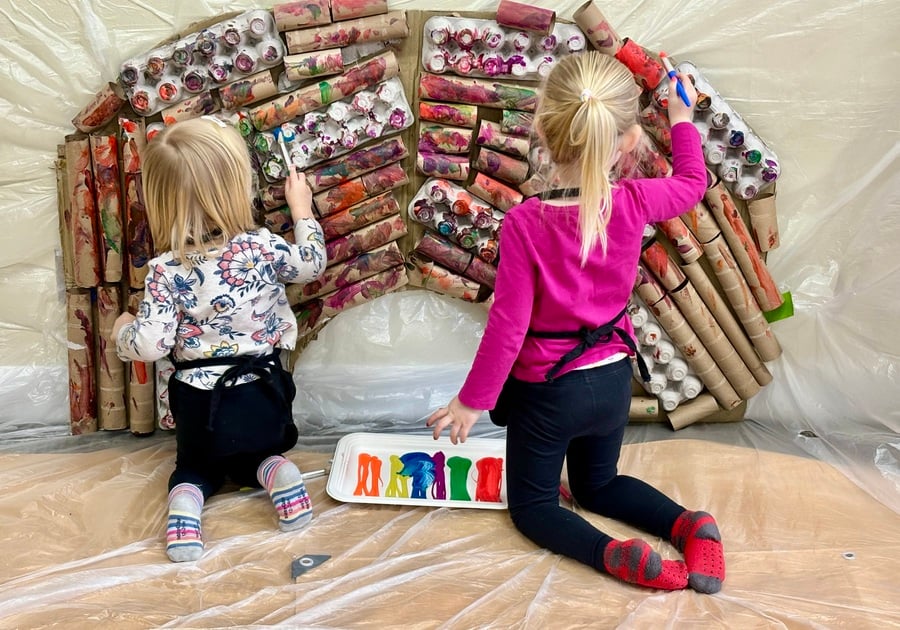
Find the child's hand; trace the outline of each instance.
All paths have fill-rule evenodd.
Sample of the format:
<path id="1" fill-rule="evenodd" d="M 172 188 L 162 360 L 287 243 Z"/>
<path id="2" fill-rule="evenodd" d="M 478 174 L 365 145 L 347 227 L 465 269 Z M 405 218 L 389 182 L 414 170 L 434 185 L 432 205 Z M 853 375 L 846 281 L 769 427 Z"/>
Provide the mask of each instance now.
<path id="1" fill-rule="evenodd" d="M 127 312 L 122 312 L 114 322 L 110 336 L 110 340 L 115 343 L 118 337 L 118 334 L 122 327 L 135 321 L 135 316 Z"/>
<path id="2" fill-rule="evenodd" d="M 694 109 L 697 101 L 697 94 L 693 83 L 687 75 L 678 72 L 678 77 L 691 104 L 690 106 L 686 106 L 680 97 L 677 92 L 677 83 L 674 79 L 670 79 L 669 83 L 668 98 L 668 114 L 671 127 L 682 121 L 692 122 Z"/>
<path id="3" fill-rule="evenodd" d="M 426 426 L 433 427 L 433 436 L 436 441 L 445 427 L 450 426 L 450 437 L 451 443 L 465 442 L 471 428 L 484 411 L 465 406 L 456 396 L 446 407 L 440 408 L 431 415 L 426 422 Z"/>
<path id="4" fill-rule="evenodd" d="M 290 209 L 291 215 L 294 220 L 309 218 L 315 218 L 312 209 L 312 192 L 303 174 L 297 172 L 294 166 L 290 164 L 289 173 L 285 181 L 285 197 Z"/>

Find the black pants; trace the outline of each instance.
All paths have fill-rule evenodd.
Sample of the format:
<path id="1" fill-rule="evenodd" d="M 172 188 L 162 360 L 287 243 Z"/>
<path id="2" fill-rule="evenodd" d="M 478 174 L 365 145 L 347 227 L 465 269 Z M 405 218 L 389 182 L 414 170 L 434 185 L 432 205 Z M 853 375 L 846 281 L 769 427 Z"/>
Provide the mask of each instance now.
<path id="1" fill-rule="evenodd" d="M 643 481 L 617 473 L 617 465 L 630 406 L 632 369 L 628 358 L 617 362 L 586 370 L 574 370 L 551 382 L 531 383 L 510 379 L 503 397 L 508 408 L 507 463 L 507 491 L 510 515 L 517 529 L 538 545 L 604 571 L 602 553 L 612 538 L 570 510 L 559 506 L 560 474 L 565 459 L 572 493 L 579 505 L 602 516 L 613 518 L 667 540 L 676 519 L 684 511 L 682 507 Z"/>
<path id="2" fill-rule="evenodd" d="M 259 380 L 223 389 L 218 411 L 210 424 L 211 391 L 197 388 L 171 377 L 169 384 L 170 404 L 175 421 L 177 446 L 176 467 L 169 480 L 169 490 L 179 483 L 190 483 L 198 486 L 206 499 L 219 490 L 227 479 L 241 486 L 260 487 L 256 474 L 259 464 L 271 455 L 280 455 L 297 444 L 298 432 L 291 415 L 290 405 L 296 390 L 286 371 L 276 382 L 276 389 L 266 386 Z M 280 397 L 277 388 L 282 390 Z"/>

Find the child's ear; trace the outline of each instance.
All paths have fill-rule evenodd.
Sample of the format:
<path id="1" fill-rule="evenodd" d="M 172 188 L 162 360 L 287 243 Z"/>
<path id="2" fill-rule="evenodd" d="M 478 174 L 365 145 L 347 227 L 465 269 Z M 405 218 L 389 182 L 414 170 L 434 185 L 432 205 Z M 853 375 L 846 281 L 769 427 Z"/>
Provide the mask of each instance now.
<path id="1" fill-rule="evenodd" d="M 619 150 L 623 153 L 630 153 L 638 146 L 643 134 L 643 130 L 639 124 L 634 124 L 627 129 L 622 135 L 619 145 Z"/>

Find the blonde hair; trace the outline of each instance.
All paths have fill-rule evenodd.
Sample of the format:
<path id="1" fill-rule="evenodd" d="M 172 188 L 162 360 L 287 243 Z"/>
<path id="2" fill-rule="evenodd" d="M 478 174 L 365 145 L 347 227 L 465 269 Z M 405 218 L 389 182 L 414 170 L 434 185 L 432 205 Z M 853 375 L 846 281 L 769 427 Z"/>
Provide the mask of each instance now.
<path id="1" fill-rule="evenodd" d="M 637 123 L 639 92 L 631 72 L 615 58 L 596 51 L 563 57 L 547 77 L 541 89 L 541 95 L 535 116 L 535 124 L 552 161 L 558 170 L 571 176 L 580 175 L 580 201 L 579 224 L 581 236 L 581 259 L 584 264 L 598 240 L 605 254 L 607 245 L 606 229 L 612 212 L 612 183 L 610 176 L 619 136 Z"/>
<path id="2" fill-rule="evenodd" d="M 156 251 L 172 251 L 175 259 L 190 267 L 186 253 L 222 245 L 238 234 L 255 227 L 251 204 L 252 191 L 250 158 L 246 143 L 234 128 L 214 120 L 199 118 L 179 122 L 163 131 L 149 142 L 142 156 L 143 187 L 152 237 Z"/>

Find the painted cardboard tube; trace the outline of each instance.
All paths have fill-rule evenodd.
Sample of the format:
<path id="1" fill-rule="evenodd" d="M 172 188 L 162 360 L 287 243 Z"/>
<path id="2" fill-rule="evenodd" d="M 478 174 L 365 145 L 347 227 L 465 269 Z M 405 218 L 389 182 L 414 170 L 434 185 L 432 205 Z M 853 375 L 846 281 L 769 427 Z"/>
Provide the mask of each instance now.
<path id="1" fill-rule="evenodd" d="M 403 263 L 403 256 L 396 242 L 394 241 L 366 252 L 361 253 L 354 257 L 326 269 L 319 279 L 307 284 L 291 284 L 286 286 L 286 296 L 290 305 L 302 304 L 334 291 Z"/>
<path id="2" fill-rule="evenodd" d="M 473 166 L 477 170 L 495 178 L 514 184 L 520 184 L 526 180 L 529 172 L 529 165 L 527 161 L 516 158 L 482 146 L 478 151 Z"/>
<path id="3" fill-rule="evenodd" d="M 401 136 L 393 136 L 375 144 L 356 149 L 350 153 L 312 167 L 306 170 L 305 174 L 311 190 L 315 192 L 337 185 L 393 162 L 397 162 L 409 154 Z"/>
<path id="4" fill-rule="evenodd" d="M 124 260 L 123 255 L 123 206 L 118 157 L 118 143 L 115 135 L 99 135 L 95 134 L 90 136 L 91 159 L 93 174 L 95 202 L 98 220 L 98 251 L 100 258 L 103 280 L 107 282 L 119 282 L 122 277 Z"/>
<path id="5" fill-rule="evenodd" d="M 389 217 L 351 233 L 326 243 L 328 267 L 332 266 L 365 252 L 375 249 L 398 239 L 407 234 L 407 226 L 401 215 Z"/>
<path id="6" fill-rule="evenodd" d="M 705 198 L 707 203 L 734 255 L 760 307 L 764 312 L 776 309 L 783 303 L 783 299 L 755 244 L 751 235 L 730 194 L 722 182 L 718 182 L 707 191 Z"/>
<path id="7" fill-rule="evenodd" d="M 98 428 L 102 430 L 120 430 L 128 427 L 125 387 L 125 365 L 116 353 L 115 343 L 109 341 L 115 320 L 123 310 L 121 288 L 113 285 L 104 285 L 97 288 L 97 318 L 98 338 L 96 362 L 97 370 L 97 406 Z"/>
<path id="8" fill-rule="evenodd" d="M 290 81 L 299 81 L 311 78 L 340 74 L 344 68 L 342 52 L 340 48 L 331 48 L 327 49 L 311 51 L 285 56 L 284 61 L 285 74 Z"/>
<path id="9" fill-rule="evenodd" d="M 524 30 L 545 35 L 551 32 L 555 23 L 557 13 L 553 10 L 508 0 L 500 0 L 496 13 L 496 22 L 501 26 L 513 29 Z"/>
<path id="10" fill-rule="evenodd" d="M 595 49 L 605 54 L 613 56 L 620 50 L 623 44 L 622 40 L 593 1 L 589 0 L 574 11 L 572 18 L 584 33 Z"/>
<path id="11" fill-rule="evenodd" d="M 426 232 L 414 248 L 416 252 L 431 259 L 453 271 L 461 274 L 480 284 L 493 288 L 496 277 L 496 268 L 482 260 L 470 252 L 442 237 Z"/>
<path id="12" fill-rule="evenodd" d="M 103 126 L 114 118 L 126 101 L 123 91 L 117 83 L 109 82 L 102 88 L 80 112 L 72 119 L 72 123 L 76 129 L 85 133 L 89 133 Z"/>
<path id="13" fill-rule="evenodd" d="M 410 252 L 407 268 L 410 280 L 410 284 L 431 290 L 446 295 L 459 298 L 473 303 L 477 298 L 480 288 L 479 284 L 432 261 L 414 252 Z"/>
<path id="14" fill-rule="evenodd" d="M 523 201 L 524 197 L 522 193 L 507 185 L 480 172 L 477 172 L 473 182 L 467 188 L 468 191 L 497 208 L 504 212 Z"/>
<path id="15" fill-rule="evenodd" d="M 67 291 L 66 296 L 67 320 L 67 342 L 69 389 L 70 433 L 76 435 L 97 431 L 97 403 L 95 379 L 94 326 L 91 303 L 91 296 L 89 292 Z"/>
<path id="16" fill-rule="evenodd" d="M 277 30 L 281 32 L 330 23 L 331 19 L 330 0 L 302 0 L 300 1 L 288 2 L 273 5 L 272 10 Z"/>
<path id="17" fill-rule="evenodd" d="M 629 411 L 629 422 L 659 422 L 663 419 L 660 416 L 660 408 L 658 398 L 651 396 L 633 395 L 631 399 Z"/>
<path id="18" fill-rule="evenodd" d="M 365 17 L 375 15 L 383 14 L 388 12 L 388 0 L 331 0 L 330 4 L 332 19 L 335 21 L 340 21 Z"/>
<path id="19" fill-rule="evenodd" d="M 767 252 L 777 248 L 780 243 L 779 230 L 777 221 L 776 204 L 776 192 L 763 193 L 748 202 L 748 208 L 751 230 L 756 244 L 761 252 Z"/>
<path id="20" fill-rule="evenodd" d="M 131 432 L 136 435 L 148 435 L 154 432 L 156 423 L 155 390 L 154 364 L 138 361 L 129 361 L 128 366 L 127 407 L 128 425 Z M 141 301 L 144 295 L 143 291 L 129 293 L 127 300 L 127 311 L 136 315 Z"/>
<path id="21" fill-rule="evenodd" d="M 477 144 L 483 146 L 520 158 L 526 158 L 530 149 L 530 144 L 527 138 L 504 133 L 501 128 L 500 124 L 484 119 L 480 121 L 476 140 Z"/>
<path id="22" fill-rule="evenodd" d="M 428 73 L 421 73 L 419 84 L 419 97 L 423 99 L 461 103 L 496 109 L 511 109 L 534 112 L 537 104 L 538 88 L 500 82 L 489 79 L 479 79 L 458 77 Z"/>
<path id="23" fill-rule="evenodd" d="M 265 70 L 224 86 L 218 90 L 223 110 L 233 111 L 256 102 L 275 96 L 279 92 L 270 70 Z"/>
<path id="24" fill-rule="evenodd" d="M 72 280 L 77 287 L 90 288 L 99 284 L 101 276 L 100 265 L 100 245 L 96 225 L 97 208 L 93 193 L 94 181 L 89 138 L 79 138 L 70 135 L 65 141 L 65 153 L 68 212 L 64 219 L 65 226 L 72 244 L 73 268 Z"/>
<path id="25" fill-rule="evenodd" d="M 363 17 L 350 21 L 335 22 L 330 24 L 286 32 L 285 37 L 288 51 L 291 55 L 310 51 L 334 48 L 342 48 L 350 45 L 408 38 L 409 32 L 406 11 L 396 10 L 382 14 Z"/>
<path id="26" fill-rule="evenodd" d="M 474 128 L 478 118 L 478 108 L 473 105 L 454 103 L 446 103 L 422 100 L 419 104 L 419 117 L 421 121 L 427 121 L 447 125 L 470 128 Z"/>

